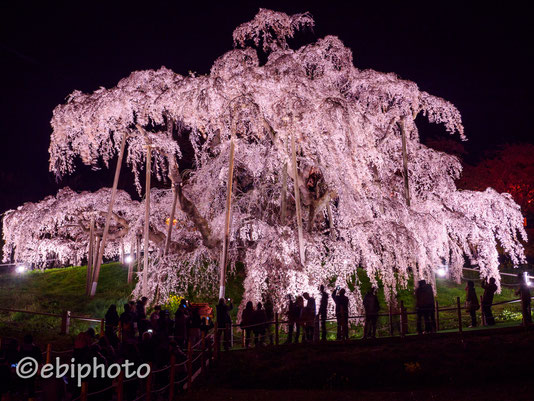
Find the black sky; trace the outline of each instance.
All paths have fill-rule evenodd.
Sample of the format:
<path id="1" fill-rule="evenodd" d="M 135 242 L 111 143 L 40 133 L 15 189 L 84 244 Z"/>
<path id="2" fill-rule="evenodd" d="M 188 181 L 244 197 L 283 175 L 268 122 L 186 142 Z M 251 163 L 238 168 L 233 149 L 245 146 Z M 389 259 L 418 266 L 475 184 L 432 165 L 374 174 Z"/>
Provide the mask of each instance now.
<path id="1" fill-rule="evenodd" d="M 504 142 L 532 142 L 533 89 L 532 26 L 528 10 L 506 1 L 497 6 L 486 5 L 473 7 L 451 3 L 424 5 L 396 1 L 394 7 L 384 1 L 354 2 L 219 2 L 212 5 L 204 1 L 86 2 L 72 1 L 67 3 L 12 1 L 0 4 L 0 67 L 2 71 L 0 115 L 0 213 L 26 201 L 36 201 L 67 184 L 78 190 L 112 185 L 111 173 L 92 175 L 86 170 L 57 184 L 48 170 L 48 150 L 52 109 L 74 90 L 92 91 L 101 86 L 111 87 L 132 71 L 165 66 L 181 74 L 191 71 L 207 73 L 213 61 L 232 47 L 232 31 L 237 25 L 252 18 L 260 7 L 276 9 L 288 13 L 310 11 L 316 20 L 313 36 L 337 35 L 353 52 L 356 67 L 396 73 L 403 78 L 415 81 L 422 89 L 451 101 L 461 110 L 469 140 L 468 149 L 473 155 Z M 442 133 L 441 129 L 431 128 L 432 133 Z M 421 131 L 430 130 L 424 124 Z"/>

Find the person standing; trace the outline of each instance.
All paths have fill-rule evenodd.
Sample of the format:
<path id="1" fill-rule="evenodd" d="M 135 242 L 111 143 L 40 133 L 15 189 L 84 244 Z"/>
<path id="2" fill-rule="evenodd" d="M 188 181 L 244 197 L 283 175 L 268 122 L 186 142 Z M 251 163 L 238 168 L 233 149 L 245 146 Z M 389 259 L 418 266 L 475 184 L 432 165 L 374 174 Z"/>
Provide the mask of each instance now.
<path id="1" fill-rule="evenodd" d="M 482 312 L 484 316 L 486 326 L 487 325 L 495 325 L 495 321 L 492 312 L 492 306 L 493 302 L 494 294 L 497 290 L 497 285 L 494 283 L 496 282 L 495 278 L 491 277 L 488 284 L 488 281 L 483 281 L 481 285 L 484 290 L 482 301 Z"/>
<path id="2" fill-rule="evenodd" d="M 433 316 L 434 312 L 434 299 L 432 287 L 431 285 L 426 283 L 426 280 L 419 280 L 418 285 L 415 291 L 417 319 L 417 331 L 419 335 L 423 333 L 422 321 L 424 320 L 425 328 L 425 333 L 434 332 L 435 323 L 434 325 L 435 319 Z"/>
<path id="3" fill-rule="evenodd" d="M 303 297 L 307 302 L 306 306 L 302 312 L 302 319 L 304 323 L 305 331 L 305 338 L 307 342 L 312 342 L 314 337 L 314 329 L 316 313 L 316 305 L 315 298 L 311 297 L 306 291 L 303 295 Z"/>
<path id="4" fill-rule="evenodd" d="M 288 322 L 288 335 L 287 339 L 285 343 L 287 344 L 291 344 L 293 340 L 293 337 L 294 327 L 296 323 L 295 308 L 295 304 L 292 299 L 292 297 L 289 293 L 287 296 L 288 302 L 288 306 L 286 314 Z"/>
<path id="5" fill-rule="evenodd" d="M 269 338 L 269 341 L 270 345 L 274 345 L 273 323 L 275 318 L 274 312 L 274 308 L 270 295 L 267 295 L 264 307 L 266 315 L 266 321 L 265 328 L 266 334 Z"/>
<path id="6" fill-rule="evenodd" d="M 376 338 L 376 330 L 379 308 L 380 310 L 379 302 L 376 291 L 376 288 L 373 287 L 368 291 L 363 300 L 363 304 L 365 311 L 364 339 L 372 338 Z"/>
<path id="7" fill-rule="evenodd" d="M 250 301 L 248 301 L 245 308 L 242 312 L 240 326 L 245 337 L 245 347 L 248 348 L 249 346 L 251 334 L 253 330 L 252 326 L 254 321 L 254 312 L 253 303 Z"/>
<path id="8" fill-rule="evenodd" d="M 255 346 L 264 345 L 265 337 L 265 326 L 267 319 L 266 313 L 261 302 L 258 302 L 256 309 L 254 312 L 253 329 Z"/>
<path id="9" fill-rule="evenodd" d="M 220 298 L 219 302 L 216 308 L 217 319 L 218 329 L 220 333 L 222 332 L 224 337 L 223 344 L 226 351 L 230 348 L 231 328 L 232 323 L 231 318 L 229 313 L 233 308 L 232 304 L 231 299 L 228 299 L 229 304 L 227 305 L 224 298 Z"/>
<path id="10" fill-rule="evenodd" d="M 469 313 L 471 318 L 471 327 L 477 327 L 476 312 L 480 307 L 474 284 L 474 282 L 469 280 L 465 289 L 466 291 L 466 300 L 465 305 L 467 313 Z"/>
<path id="11" fill-rule="evenodd" d="M 320 291 L 321 297 L 319 311 L 321 327 L 321 341 L 326 341 L 326 333 L 327 335 L 326 328 L 327 313 L 328 303 L 328 298 L 329 298 L 328 294 L 325 290 L 323 285 L 321 285 L 319 289 Z"/>
<path id="12" fill-rule="evenodd" d="M 336 306 L 335 310 L 337 323 L 337 340 L 348 340 L 348 322 L 349 300 L 345 295 L 345 289 L 342 289 L 338 286 L 331 295 L 334 301 Z"/>
<path id="13" fill-rule="evenodd" d="M 516 295 L 520 295 L 522 307 L 522 312 L 524 320 L 524 324 L 527 325 L 532 323 L 531 306 L 531 295 L 526 276 L 523 276 L 520 285 L 519 289 L 516 291 Z"/>

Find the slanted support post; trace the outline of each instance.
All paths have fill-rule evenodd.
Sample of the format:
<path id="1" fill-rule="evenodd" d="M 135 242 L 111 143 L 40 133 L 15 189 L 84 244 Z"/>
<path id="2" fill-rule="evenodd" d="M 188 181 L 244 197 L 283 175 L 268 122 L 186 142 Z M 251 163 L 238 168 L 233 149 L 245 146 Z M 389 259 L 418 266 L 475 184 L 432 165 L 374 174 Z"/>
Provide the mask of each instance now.
<path id="1" fill-rule="evenodd" d="M 95 225 L 95 221 L 94 216 L 92 216 L 90 222 L 89 244 L 88 255 L 87 269 L 86 286 L 86 295 L 89 295 L 92 283 L 93 270 L 92 268 L 94 261 L 94 245 L 95 237 L 94 233 Z"/>
<path id="2" fill-rule="evenodd" d="M 106 218 L 104 229 L 100 246 L 93 276 L 93 282 L 91 287 L 90 296 L 94 297 L 96 291 L 99 275 L 107 240 L 112 213 L 114 203 L 118 184 L 124 152 L 127 137 L 127 133 L 125 132 L 122 139 L 120 150 L 117 163 L 111 195 L 107 213 Z"/>
<path id="3" fill-rule="evenodd" d="M 407 152 L 406 133 L 405 135 L 404 119 L 401 119 L 400 124 L 399 122 L 401 132 L 402 144 L 403 166 L 403 172 L 405 189 L 405 193 L 406 203 L 409 208 L 411 204 L 409 184 L 408 167 Z"/>
<path id="4" fill-rule="evenodd" d="M 281 225 L 285 225 L 286 221 L 287 209 L 287 174 L 288 176 L 287 167 L 287 163 L 284 163 L 282 174 L 282 179 L 281 200 Z"/>
<path id="5" fill-rule="evenodd" d="M 146 176 L 145 211 L 144 234 L 144 258 L 143 269 L 142 288 L 142 292 L 145 297 L 148 297 L 148 261 L 149 251 L 148 253 L 149 245 L 149 230 L 150 208 L 150 196 L 151 174 L 151 147 L 150 145 L 147 146 L 146 163 Z"/>
<path id="6" fill-rule="evenodd" d="M 235 150 L 235 144 L 232 136 L 230 146 L 229 165 L 227 187 L 227 198 L 226 205 L 225 222 L 221 255 L 220 262 L 220 282 L 219 299 L 225 297 L 225 282 L 227 258 L 229 243 L 229 236 L 231 217 L 231 205 L 233 185 L 234 156 Z"/>
<path id="7" fill-rule="evenodd" d="M 303 266 L 305 263 L 305 257 L 303 239 L 302 218 L 300 200 L 300 195 L 298 181 L 298 172 L 296 156 L 296 150 L 295 139 L 293 131 L 291 133 L 291 142 L 292 162 L 293 166 L 294 186 L 294 194 L 296 209 L 296 214 L 298 234 L 298 238 L 300 261 Z"/>
<path id="8" fill-rule="evenodd" d="M 178 197 L 178 191 L 176 187 L 177 183 L 172 185 L 173 191 L 173 199 L 169 221 L 169 225 L 167 231 L 167 235 L 165 244 L 164 255 L 167 255 L 169 250 L 172 234 L 173 225 L 175 214 Z"/>

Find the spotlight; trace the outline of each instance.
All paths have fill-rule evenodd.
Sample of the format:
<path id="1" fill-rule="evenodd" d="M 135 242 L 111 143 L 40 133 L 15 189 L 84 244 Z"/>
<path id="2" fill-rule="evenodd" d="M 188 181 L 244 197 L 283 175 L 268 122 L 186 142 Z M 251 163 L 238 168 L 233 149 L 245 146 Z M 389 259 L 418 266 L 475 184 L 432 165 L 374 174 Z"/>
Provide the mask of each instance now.
<path id="1" fill-rule="evenodd" d="M 16 273 L 20 274 L 24 273 L 27 269 L 25 265 L 18 265 L 15 270 L 16 272 Z"/>
<path id="2" fill-rule="evenodd" d="M 445 277 L 447 274 L 447 269 L 444 267 L 440 267 L 437 271 L 437 275 L 440 277 Z"/>
<path id="3" fill-rule="evenodd" d="M 531 283 L 530 279 L 528 275 L 528 272 L 524 272 L 523 275 L 524 273 L 524 280 L 527 286 L 532 286 L 532 281 Z"/>
<path id="4" fill-rule="evenodd" d="M 131 255 L 127 255 L 125 258 L 125 263 L 129 264 L 130 263 L 133 261 L 133 257 Z"/>

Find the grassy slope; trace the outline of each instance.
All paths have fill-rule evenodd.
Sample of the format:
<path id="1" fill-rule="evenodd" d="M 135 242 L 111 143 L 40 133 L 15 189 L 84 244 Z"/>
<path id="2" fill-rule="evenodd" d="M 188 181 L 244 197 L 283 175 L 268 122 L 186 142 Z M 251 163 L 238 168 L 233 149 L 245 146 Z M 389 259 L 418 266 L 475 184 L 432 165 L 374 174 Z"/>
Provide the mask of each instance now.
<path id="1" fill-rule="evenodd" d="M 0 305 L 12 308 L 61 314 L 65 310 L 70 310 L 73 315 L 103 318 L 109 304 L 116 303 L 120 312 L 124 303 L 128 300 L 132 287 L 126 284 L 127 269 L 116 262 L 102 266 L 97 294 L 94 299 L 88 299 L 85 295 L 85 285 L 86 267 L 73 267 L 61 269 L 51 269 L 44 272 L 36 271 L 22 275 L 10 274 L 0 275 Z M 27 332 L 38 333 L 40 343 L 52 340 L 57 343 L 60 324 L 60 319 L 51 317 L 33 316 L 20 313 L 6 314 L 0 312 L 0 336 L 9 336 L 20 337 Z M 463 283 L 459 285 L 441 279 L 438 283 L 437 300 L 441 306 L 455 305 L 457 295 L 463 300 L 465 295 Z M 244 268 L 240 266 L 235 275 L 227 284 L 227 292 L 237 306 L 241 301 L 243 290 L 242 283 L 244 276 Z M 414 306 L 414 299 L 411 290 L 399 291 L 399 296 L 410 311 Z M 370 287 L 369 280 L 361 270 L 358 274 L 363 294 Z M 496 296 L 495 301 L 514 298 L 513 291 L 504 287 L 502 294 Z M 71 330 L 73 334 L 87 327 L 86 323 L 74 322 Z M 215 298 L 206 299 L 196 298 L 195 301 L 207 301 L 213 304 L 217 302 Z M 67 346 L 72 339 L 63 337 L 60 343 Z M 380 301 L 384 306 L 383 292 L 379 291 Z M 237 308 L 234 308 L 233 314 L 235 318 Z M 449 313 L 451 320 L 455 316 Z M 479 287 L 477 291 L 481 294 Z"/>

